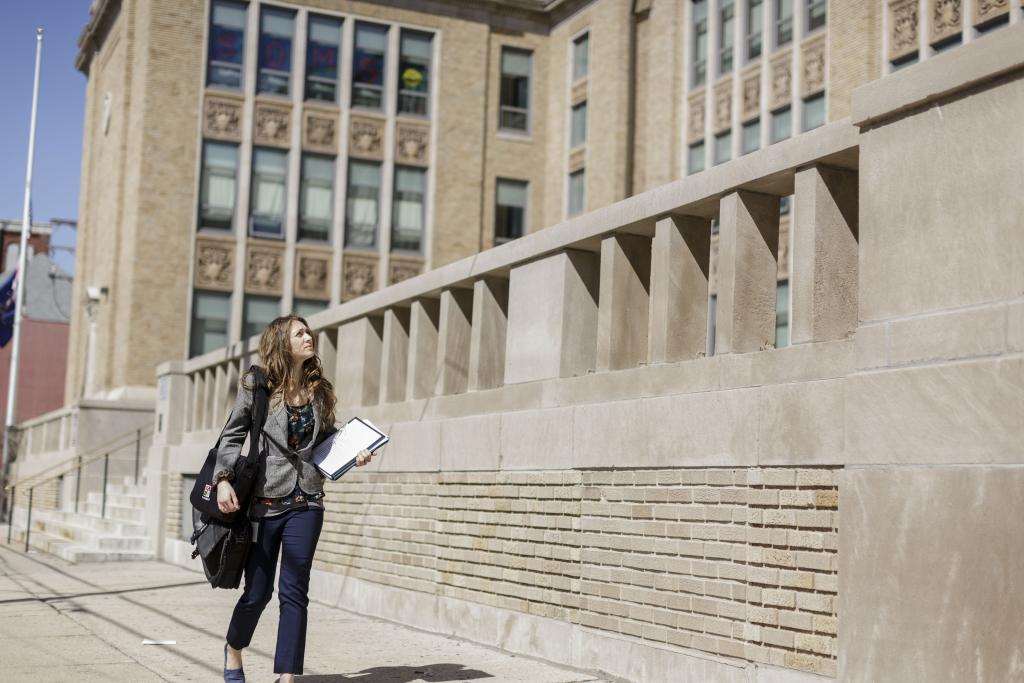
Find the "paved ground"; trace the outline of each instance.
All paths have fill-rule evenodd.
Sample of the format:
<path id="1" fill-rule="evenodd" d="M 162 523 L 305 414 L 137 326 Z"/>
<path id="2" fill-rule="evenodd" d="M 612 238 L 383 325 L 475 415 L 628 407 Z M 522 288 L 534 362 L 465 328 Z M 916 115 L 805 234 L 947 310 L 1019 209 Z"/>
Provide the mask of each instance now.
<path id="1" fill-rule="evenodd" d="M 238 591 L 211 590 L 201 574 L 155 561 L 71 565 L 46 554 L 25 554 L 0 542 L 0 658 L 4 680 L 43 682 L 121 681 L 135 683 L 154 681 L 220 681 L 223 635 Z M 399 683 L 483 680 L 490 682 L 561 683 L 601 682 L 592 676 L 450 638 L 421 632 L 313 603 L 310 608 L 305 674 L 297 680 L 320 683 Z M 248 681 L 271 683 L 277 616 L 276 597 L 264 614 L 251 647 L 246 652 L 245 667 Z M 176 641 L 167 645 L 142 645 L 147 640 Z"/>

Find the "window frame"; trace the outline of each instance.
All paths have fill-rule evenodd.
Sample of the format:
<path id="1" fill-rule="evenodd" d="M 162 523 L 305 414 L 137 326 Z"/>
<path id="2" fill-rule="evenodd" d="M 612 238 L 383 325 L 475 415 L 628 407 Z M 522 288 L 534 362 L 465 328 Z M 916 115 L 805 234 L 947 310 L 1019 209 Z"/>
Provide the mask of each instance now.
<path id="1" fill-rule="evenodd" d="M 708 78 L 707 68 L 708 58 L 707 53 L 710 47 L 710 43 L 708 39 L 709 29 L 709 21 L 708 14 L 710 7 L 710 0 L 691 0 L 690 6 L 691 26 L 691 47 L 690 90 L 706 85 Z M 699 36 L 704 36 L 705 50 L 703 55 L 698 54 L 700 41 Z M 703 9 L 703 19 L 697 19 L 696 8 L 699 4 Z"/>
<path id="2" fill-rule="evenodd" d="M 827 105 L 826 92 L 822 91 L 813 95 L 803 98 L 802 102 L 800 128 L 802 133 L 824 126 L 827 121 Z M 808 128 L 807 121 L 808 103 L 821 101 L 821 121 L 816 125 Z"/>
<path id="3" fill-rule="evenodd" d="M 770 111 L 770 118 L 769 141 L 771 145 L 793 137 L 793 113 L 791 103 Z M 775 121 L 784 111 L 789 117 L 788 133 L 784 136 L 777 138 L 775 134 L 776 129 L 775 125 Z"/>
<path id="4" fill-rule="evenodd" d="M 347 161 L 346 174 L 344 231 L 344 248 L 378 250 L 381 227 L 381 219 L 383 175 L 383 162 L 350 157 Z M 351 201 L 358 198 L 365 198 L 353 193 L 353 186 L 352 181 L 353 177 L 352 168 L 354 164 L 361 164 L 374 167 L 377 173 L 377 180 L 375 200 L 375 220 L 373 228 L 373 238 L 370 244 L 353 244 L 352 239 Z M 370 186 L 360 185 L 360 188 Z"/>
<path id="5" fill-rule="evenodd" d="M 201 146 L 201 157 L 199 179 L 199 189 L 197 199 L 197 226 L 199 230 L 217 231 L 219 233 L 233 231 L 238 208 L 239 187 L 240 147 L 238 143 L 203 138 Z M 210 168 L 207 163 L 208 155 L 208 148 L 212 146 L 219 146 L 232 149 L 234 153 L 233 184 L 233 191 L 231 213 L 225 225 L 221 226 L 208 223 L 205 216 L 206 205 L 203 201 L 208 175 Z M 216 173 L 214 174 L 226 177 L 226 174 Z"/>
<path id="6" fill-rule="evenodd" d="M 253 146 L 250 174 L 248 232 L 249 237 L 284 240 L 287 231 L 288 195 L 289 151 L 271 147 L 259 146 Z M 257 185 L 256 179 L 257 175 L 257 165 L 256 161 L 257 153 L 266 152 L 283 156 L 284 161 L 282 179 L 283 195 L 281 212 L 280 229 L 278 235 L 256 230 L 256 217 L 255 213 Z"/>
<path id="7" fill-rule="evenodd" d="M 501 177 L 497 177 L 495 181 L 495 195 L 494 204 L 495 208 L 494 231 L 494 244 L 497 245 L 508 242 L 528 234 L 529 191 L 530 187 L 529 181 L 511 178 Z M 522 212 L 521 230 L 519 235 L 499 235 L 498 227 L 498 219 L 502 205 L 499 202 L 499 188 L 503 183 L 514 184 L 522 186 L 524 193 L 524 203 L 522 207 L 511 207 L 514 208 L 520 208 Z"/>
<path id="8" fill-rule="evenodd" d="M 307 102 L 324 102 L 332 104 L 338 104 L 340 91 L 343 42 L 344 18 L 310 12 L 307 19 L 306 30 L 306 45 L 303 98 Z M 329 21 L 337 24 L 337 44 L 333 46 L 335 50 L 335 78 L 311 75 L 310 59 L 312 54 L 310 50 L 312 29 L 312 25 L 315 20 Z M 333 96 L 330 100 L 310 96 L 310 83 L 329 84 L 333 90 Z"/>
<path id="9" fill-rule="evenodd" d="M 774 15 L 772 32 L 773 44 L 773 48 L 776 50 L 792 43 L 794 39 L 794 0 L 773 0 L 774 4 Z M 789 2 L 789 15 L 782 18 L 780 10 L 783 2 Z M 782 41 L 780 37 L 783 29 L 788 30 L 788 38 Z"/>
<path id="10" fill-rule="evenodd" d="M 296 241 L 306 241 L 331 244 L 332 240 L 331 229 L 335 222 L 335 188 L 337 171 L 336 166 L 336 156 L 303 151 L 300 156 L 299 173 L 299 190 Z M 304 222 L 309 220 L 305 215 L 306 195 L 305 191 L 307 184 L 306 163 L 307 159 L 316 159 L 328 162 L 331 169 L 331 177 L 326 186 L 330 194 L 330 215 L 324 227 L 324 238 L 304 235 Z M 322 183 L 317 186 L 324 187 Z"/>
<path id="11" fill-rule="evenodd" d="M 389 66 L 389 44 L 391 25 L 368 21 L 355 21 L 352 34 L 352 42 L 351 75 L 349 88 L 350 92 L 350 109 L 356 110 L 380 112 L 385 112 L 387 107 L 386 94 L 386 76 Z M 370 27 L 376 29 L 383 29 L 384 45 L 380 81 L 380 85 L 356 81 L 356 51 L 358 47 L 359 27 Z M 379 106 L 371 106 L 357 101 L 356 87 L 375 91 L 379 98 Z"/>
<path id="12" fill-rule="evenodd" d="M 224 320 L 224 332 L 225 346 L 230 343 L 231 312 L 232 296 L 231 292 L 226 292 L 197 288 L 192 290 L 192 297 L 189 326 L 189 347 L 188 354 L 191 359 L 222 347 L 205 348 L 197 350 L 195 345 L 196 336 L 199 331 L 196 325 L 197 321 L 197 301 L 200 296 L 206 296 L 223 300 L 227 305 L 227 314 Z M 216 319 L 210 318 L 201 318 L 205 321 Z"/>
<path id="13" fill-rule="evenodd" d="M 398 42 L 399 46 L 397 64 L 398 72 L 396 78 L 396 113 L 401 116 L 408 116 L 424 118 L 430 118 L 431 96 L 430 98 L 433 76 L 433 56 L 435 34 L 432 32 L 406 28 L 400 29 Z M 429 49 L 429 60 L 426 67 L 426 77 L 427 83 L 425 91 L 407 91 L 402 88 L 402 76 L 401 72 L 403 60 L 402 45 L 402 39 L 405 34 L 424 36 L 428 37 Z M 402 110 L 403 97 L 423 98 L 423 113 Z"/>
<path id="14" fill-rule="evenodd" d="M 687 145 L 687 175 L 691 175 L 706 170 L 706 144 L 704 139 L 699 141 L 691 143 Z M 692 162 L 698 149 L 701 162 L 699 167 L 695 167 Z"/>
<path id="15" fill-rule="evenodd" d="M 207 25 L 206 62 L 205 87 L 221 88 L 234 91 L 239 91 L 243 90 L 245 83 L 246 34 L 248 26 L 248 19 L 249 3 L 235 0 L 213 0 L 210 4 L 210 10 Z M 239 55 L 241 55 L 238 64 L 213 59 L 215 32 L 214 16 L 217 5 L 228 6 L 233 6 L 237 9 L 241 9 L 245 18 L 241 30 Z M 238 79 L 237 85 L 214 82 L 211 76 L 214 67 L 222 69 L 226 68 L 232 71 L 237 71 Z"/>
<path id="16" fill-rule="evenodd" d="M 295 46 L 297 23 L 297 11 L 274 5 L 262 4 L 259 9 L 257 69 L 255 91 L 257 95 L 275 97 L 290 98 L 292 94 L 292 85 L 294 66 Z M 288 50 L 288 71 L 264 67 L 264 16 L 276 14 L 282 17 L 287 14 L 291 24 L 291 31 Z M 272 75 L 285 76 L 286 87 L 284 92 L 274 90 L 264 89 L 264 77 L 265 73 Z"/>
<path id="17" fill-rule="evenodd" d="M 572 49 L 571 53 L 572 59 L 572 82 L 575 83 L 589 77 L 589 58 L 590 54 L 589 47 L 590 30 L 587 29 L 572 39 Z M 579 64 L 577 50 L 578 46 L 584 42 L 586 43 L 584 53 L 585 57 L 583 65 L 582 73 L 577 73 Z"/>
<path id="18" fill-rule="evenodd" d="M 746 31 L 744 50 L 745 62 L 749 62 L 759 58 L 764 54 L 764 32 L 765 0 L 748 0 L 746 7 Z M 759 17 L 760 28 L 756 33 L 751 30 L 752 20 L 755 8 L 759 13 Z M 755 37 L 757 38 L 757 54 L 752 54 L 752 42 Z"/>
<path id="19" fill-rule="evenodd" d="M 422 254 L 426 240 L 429 184 L 428 169 L 417 166 L 395 164 L 391 193 L 391 210 L 389 231 L 390 235 L 390 241 L 389 248 L 392 253 L 397 252 L 415 254 Z M 400 171 L 414 171 L 422 174 L 422 198 L 420 206 L 420 232 L 417 245 L 415 249 L 404 246 L 396 246 L 396 218 L 398 214 L 396 207 L 399 200 L 398 176 Z"/>
<path id="20" fill-rule="evenodd" d="M 586 212 L 586 168 L 582 167 L 569 173 L 567 183 L 567 192 L 566 213 L 567 217 L 572 217 L 580 215 Z M 576 178 L 580 178 L 581 187 L 579 207 L 574 212 L 573 201 L 573 183 Z"/>
<path id="21" fill-rule="evenodd" d="M 718 28 L 719 48 L 716 63 L 718 76 L 730 73 L 734 70 L 734 43 L 736 12 L 736 0 L 721 0 L 718 6 L 719 17 Z M 728 68 L 725 67 L 728 61 Z"/>
<path id="22" fill-rule="evenodd" d="M 498 119 L 498 132 L 505 134 L 519 136 L 532 136 L 532 116 L 531 112 L 533 100 L 534 74 L 534 53 L 532 49 L 502 44 L 499 59 L 499 96 Z M 525 55 L 528 59 L 528 73 L 526 77 L 526 108 L 503 104 L 505 72 L 504 67 L 504 56 L 506 52 L 515 52 Z M 525 117 L 525 124 L 523 128 L 504 126 L 505 112 L 520 113 Z"/>

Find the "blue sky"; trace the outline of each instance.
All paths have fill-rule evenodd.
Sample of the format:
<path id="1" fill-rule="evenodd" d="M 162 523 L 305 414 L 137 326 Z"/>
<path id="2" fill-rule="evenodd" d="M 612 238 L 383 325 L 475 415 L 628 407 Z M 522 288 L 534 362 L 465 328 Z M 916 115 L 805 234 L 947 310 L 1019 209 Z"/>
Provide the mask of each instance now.
<path id="1" fill-rule="evenodd" d="M 4 102 L 0 109 L 0 205 L 0 217 L 21 219 L 28 147 L 36 37 L 35 28 L 44 28 L 33 182 L 33 216 L 35 220 L 77 219 L 84 102 L 86 79 L 74 66 L 78 36 L 88 20 L 89 0 L 3 0 L 0 4 L 0 43 L 6 46 L 7 57 L 0 73 Z M 54 245 L 74 245 L 75 231 L 65 227 L 54 231 Z M 65 250 L 56 250 L 54 256 L 63 269 L 73 272 L 73 255 Z"/>

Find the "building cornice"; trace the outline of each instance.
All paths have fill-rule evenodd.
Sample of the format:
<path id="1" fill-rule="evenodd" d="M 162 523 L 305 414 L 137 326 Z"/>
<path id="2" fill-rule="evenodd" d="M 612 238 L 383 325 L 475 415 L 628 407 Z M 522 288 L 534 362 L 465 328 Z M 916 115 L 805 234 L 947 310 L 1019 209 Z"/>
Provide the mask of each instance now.
<path id="1" fill-rule="evenodd" d="M 78 39 L 78 51 L 75 61 L 75 68 L 88 76 L 90 63 L 95 53 L 99 51 L 102 42 L 121 9 L 122 0 L 93 0 L 90 9 L 90 20 L 83 29 Z"/>

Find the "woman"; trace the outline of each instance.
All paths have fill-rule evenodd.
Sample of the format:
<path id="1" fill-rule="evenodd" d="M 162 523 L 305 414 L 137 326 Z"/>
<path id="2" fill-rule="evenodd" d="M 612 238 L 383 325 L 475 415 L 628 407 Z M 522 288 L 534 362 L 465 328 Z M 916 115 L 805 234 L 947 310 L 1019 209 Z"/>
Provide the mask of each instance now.
<path id="1" fill-rule="evenodd" d="M 313 447 L 335 429 L 335 398 L 332 385 L 323 375 L 313 337 L 305 320 L 292 314 L 274 319 L 260 337 L 259 351 L 270 396 L 268 415 L 262 431 L 266 457 L 255 483 L 248 517 L 259 523 L 246 565 L 244 591 L 234 609 L 225 642 L 224 681 L 245 682 L 241 651 L 249 645 L 260 616 L 272 596 L 277 560 L 281 555 L 281 575 L 279 584 L 280 616 L 274 667 L 281 683 L 289 683 L 303 671 L 309 580 L 313 557 L 323 523 L 323 478 L 312 462 Z M 253 379 L 248 372 L 242 379 L 235 406 L 226 426 L 218 452 L 215 482 L 219 510 L 230 513 L 239 510 L 239 502 L 231 483 L 233 470 L 250 427 Z M 369 463 L 372 455 L 364 450 L 356 457 L 359 466 Z"/>

